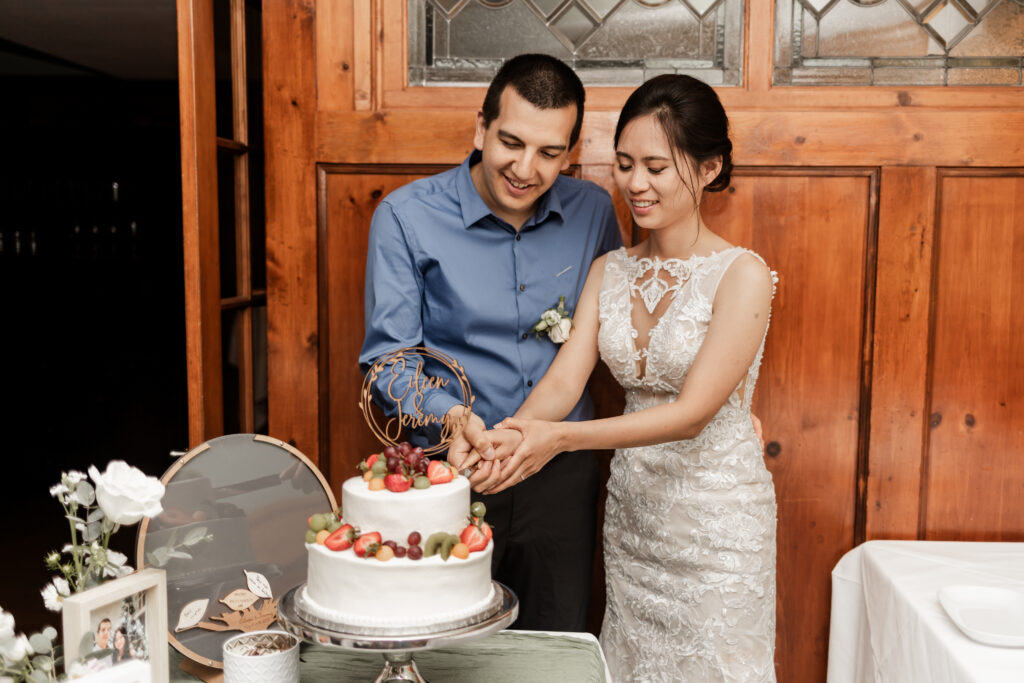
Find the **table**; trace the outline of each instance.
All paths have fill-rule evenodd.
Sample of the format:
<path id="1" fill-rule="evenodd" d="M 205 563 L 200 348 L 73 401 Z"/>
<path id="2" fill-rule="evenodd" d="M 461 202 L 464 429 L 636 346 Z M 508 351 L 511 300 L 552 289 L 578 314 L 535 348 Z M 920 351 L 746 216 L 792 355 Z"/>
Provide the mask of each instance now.
<path id="1" fill-rule="evenodd" d="M 420 674 L 428 680 L 454 683 L 487 681 L 493 683 L 610 683 L 598 640 L 588 633 L 546 633 L 506 630 L 476 641 L 453 647 L 416 651 L 415 658 Z M 301 683 L 371 683 L 381 670 L 384 661 L 379 653 L 354 652 L 303 643 L 301 654 Z M 171 649 L 170 664 L 170 683 L 193 683 L 199 679 L 177 668 L 183 656 Z"/>
<path id="2" fill-rule="evenodd" d="M 1008 588 L 1024 591 L 1024 543 L 943 542 L 921 541 L 869 541 L 848 552 L 832 571 L 832 604 L 827 683 L 1019 683 L 1024 680 L 1024 648 L 1001 648 L 978 643 L 964 635 L 950 619 L 938 601 L 937 591 L 944 586 L 962 584 Z"/>

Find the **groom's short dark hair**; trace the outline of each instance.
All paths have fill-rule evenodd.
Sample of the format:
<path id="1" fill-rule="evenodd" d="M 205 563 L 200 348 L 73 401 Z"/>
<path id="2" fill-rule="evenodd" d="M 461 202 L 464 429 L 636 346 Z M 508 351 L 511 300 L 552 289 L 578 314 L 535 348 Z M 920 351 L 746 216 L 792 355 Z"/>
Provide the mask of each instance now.
<path id="1" fill-rule="evenodd" d="M 542 54 L 521 54 L 506 61 L 496 74 L 487 91 L 482 108 L 485 127 L 500 115 L 500 99 L 506 87 L 510 86 L 522 97 L 538 109 L 558 109 L 572 105 L 576 105 L 576 120 L 570 136 L 570 148 L 577 142 L 580 133 L 584 108 L 585 92 L 582 82 L 572 69 L 557 58 Z"/>

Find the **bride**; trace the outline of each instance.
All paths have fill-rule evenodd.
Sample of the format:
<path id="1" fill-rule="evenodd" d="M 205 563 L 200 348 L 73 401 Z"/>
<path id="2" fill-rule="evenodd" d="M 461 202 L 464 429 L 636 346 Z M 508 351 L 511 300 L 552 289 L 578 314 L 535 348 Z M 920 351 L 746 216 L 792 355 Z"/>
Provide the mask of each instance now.
<path id="1" fill-rule="evenodd" d="M 649 236 L 642 243 L 607 254 L 594 261 L 575 312 L 573 331 L 544 377 L 515 415 L 496 427 L 519 431 L 512 456 L 489 464 L 491 476 L 481 490 L 492 494 L 531 476 L 559 452 L 614 448 L 603 534 L 607 600 L 601 640 L 614 681 L 774 681 L 776 514 L 774 490 L 749 413 L 768 324 L 775 277 L 759 256 L 718 236 L 702 221 L 699 209 L 703 194 L 728 188 L 732 165 L 727 116 L 712 88 L 688 76 L 666 74 L 644 83 L 627 100 L 615 129 L 615 181 L 636 222 Z M 626 391 L 626 410 L 622 416 L 583 422 L 562 422 L 582 393 L 599 355 Z"/>

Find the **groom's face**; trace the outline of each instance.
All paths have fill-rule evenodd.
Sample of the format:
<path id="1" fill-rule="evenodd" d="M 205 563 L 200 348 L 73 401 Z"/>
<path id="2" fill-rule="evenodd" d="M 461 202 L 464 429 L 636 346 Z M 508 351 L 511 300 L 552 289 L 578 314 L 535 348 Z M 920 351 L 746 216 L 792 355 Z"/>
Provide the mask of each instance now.
<path id="1" fill-rule="evenodd" d="M 470 170 L 474 183 L 484 202 L 493 213 L 518 229 L 533 213 L 540 198 L 554 183 L 559 173 L 568 167 L 571 132 L 576 122 L 576 105 L 550 109 L 539 109 L 522 97 L 512 87 L 506 87 L 501 96 L 499 114 L 489 125 L 485 125 L 482 111 L 478 113 L 474 145 L 482 154 L 481 161 Z"/>

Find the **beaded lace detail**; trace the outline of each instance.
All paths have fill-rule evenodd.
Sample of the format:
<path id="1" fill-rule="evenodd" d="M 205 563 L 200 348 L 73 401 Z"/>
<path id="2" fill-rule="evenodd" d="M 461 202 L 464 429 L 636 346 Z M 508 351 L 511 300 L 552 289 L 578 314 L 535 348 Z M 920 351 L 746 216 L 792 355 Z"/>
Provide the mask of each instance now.
<path id="1" fill-rule="evenodd" d="M 764 338 L 746 376 L 705 429 L 694 439 L 616 451 L 611 467 L 605 516 L 604 543 L 608 599 L 601 639 L 615 681 L 774 681 L 775 549 L 776 512 L 773 486 L 748 414 L 764 346 Z M 751 251 L 736 247 L 709 255 L 661 261 L 631 257 L 622 249 L 608 254 L 599 301 L 599 348 L 603 359 L 626 392 L 626 413 L 674 401 L 705 338 L 719 281 L 736 258 Z M 656 319 L 645 318 L 633 305 L 642 300 L 648 314 L 655 312 L 641 288 L 658 268 L 669 277 L 658 277 L 671 297 Z M 641 339 L 634 320 L 651 323 L 648 339 Z"/>

